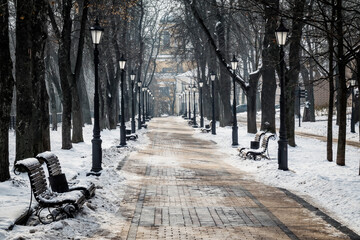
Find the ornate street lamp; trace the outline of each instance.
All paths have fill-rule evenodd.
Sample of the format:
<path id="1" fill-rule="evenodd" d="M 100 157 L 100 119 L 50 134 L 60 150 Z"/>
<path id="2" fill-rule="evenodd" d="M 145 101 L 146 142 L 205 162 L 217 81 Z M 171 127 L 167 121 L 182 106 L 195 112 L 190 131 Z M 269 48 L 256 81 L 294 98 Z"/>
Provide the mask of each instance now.
<path id="1" fill-rule="evenodd" d="M 202 93 L 203 82 L 201 79 L 199 82 L 200 92 L 199 90 L 200 98 L 200 127 L 203 128 L 204 126 L 203 112 L 203 108 Z"/>
<path id="2" fill-rule="evenodd" d="M 191 121 L 191 86 L 189 86 L 187 87 L 188 97 L 188 101 L 189 99 L 188 104 L 188 117 Z"/>
<path id="3" fill-rule="evenodd" d="M 125 121 L 124 114 L 125 116 L 124 98 L 124 80 L 125 68 L 126 60 L 122 55 L 119 61 L 119 65 L 121 72 L 121 117 L 120 136 L 120 146 L 118 147 L 122 147 L 126 145 L 126 130 Z"/>
<path id="4" fill-rule="evenodd" d="M 138 129 L 140 130 L 142 128 L 141 119 L 141 91 L 142 83 L 139 77 L 137 84 L 138 88 L 138 96 L 139 94 L 138 98 L 139 96 L 138 103 Z"/>
<path id="5" fill-rule="evenodd" d="M 210 77 L 212 84 L 212 125 L 211 130 L 212 128 L 212 134 L 215 135 L 216 135 L 216 126 L 215 109 L 215 95 L 214 84 L 216 77 L 216 75 L 213 71 L 210 75 Z"/>
<path id="6" fill-rule="evenodd" d="M 276 29 L 275 33 L 277 42 L 280 47 L 280 91 L 281 89 L 280 96 L 280 128 L 279 132 L 278 151 L 278 165 L 280 170 L 288 170 L 288 144 L 286 130 L 285 116 L 286 106 L 285 89 L 284 66 L 284 52 L 283 47 L 286 42 L 287 35 L 289 31 L 284 25 L 282 19 L 281 19 L 279 27 Z"/>
<path id="7" fill-rule="evenodd" d="M 132 113 L 131 128 L 131 132 L 134 133 L 135 133 L 135 107 L 134 90 L 134 84 L 136 75 L 135 74 L 133 70 L 132 71 L 130 75 L 131 83 L 132 102 Z"/>
<path id="8" fill-rule="evenodd" d="M 236 93 L 235 76 L 235 72 L 237 68 L 238 64 L 238 60 L 235 57 L 235 55 L 233 55 L 233 59 L 231 61 L 231 65 L 233 72 L 233 111 L 233 118 L 232 137 L 232 146 L 237 146 L 238 144 L 238 129 L 237 125 L 236 108 Z"/>
<path id="9" fill-rule="evenodd" d="M 98 176 L 101 174 L 102 166 L 101 168 L 102 162 L 102 150 L 101 146 L 102 142 L 100 133 L 99 116 L 99 85 L 98 72 L 99 58 L 98 43 L 99 45 L 104 29 L 99 25 L 98 18 L 95 23 L 90 29 L 91 34 L 93 43 L 95 45 L 94 52 L 95 79 L 94 103 L 94 125 L 93 129 L 92 150 L 92 165 L 91 172 L 87 175 L 94 175 Z"/>

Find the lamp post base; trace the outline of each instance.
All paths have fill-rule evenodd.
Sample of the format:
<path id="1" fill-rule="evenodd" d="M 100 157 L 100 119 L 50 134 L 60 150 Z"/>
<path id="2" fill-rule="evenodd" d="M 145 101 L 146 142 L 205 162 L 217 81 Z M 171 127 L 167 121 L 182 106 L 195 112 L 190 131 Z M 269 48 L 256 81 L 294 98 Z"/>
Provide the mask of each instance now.
<path id="1" fill-rule="evenodd" d="M 278 165 L 279 165 L 278 169 L 286 171 L 288 170 L 288 152 L 287 154 L 288 148 L 287 144 L 288 146 L 287 140 L 280 139 L 278 142 Z"/>
<path id="2" fill-rule="evenodd" d="M 135 119 L 131 121 L 131 133 L 135 133 L 136 126 L 135 121 Z"/>
<path id="3" fill-rule="evenodd" d="M 126 144 L 126 136 L 125 125 L 121 126 L 120 127 L 120 146 L 125 146 Z"/>
<path id="4" fill-rule="evenodd" d="M 232 146 L 238 146 L 238 128 L 237 126 L 233 126 L 232 129 Z"/>
<path id="5" fill-rule="evenodd" d="M 93 138 L 92 141 L 92 164 L 91 173 L 97 173 L 101 171 L 102 169 L 101 165 L 102 163 L 102 151 L 101 147 L 102 141 L 100 138 Z M 99 175 L 101 174 L 100 172 Z"/>

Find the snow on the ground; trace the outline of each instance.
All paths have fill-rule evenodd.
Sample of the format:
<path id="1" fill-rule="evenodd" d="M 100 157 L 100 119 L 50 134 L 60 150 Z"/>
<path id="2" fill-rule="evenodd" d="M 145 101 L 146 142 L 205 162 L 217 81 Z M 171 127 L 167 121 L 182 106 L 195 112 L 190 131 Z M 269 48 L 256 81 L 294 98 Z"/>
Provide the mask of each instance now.
<path id="1" fill-rule="evenodd" d="M 278 150 L 278 145 L 277 141 L 270 140 L 269 145 L 270 160 L 262 160 L 258 161 L 242 159 L 238 154 L 237 148 L 232 148 L 231 127 L 217 127 L 216 131 L 217 135 L 213 135 L 211 133 L 202 133 L 197 129 L 195 136 L 204 139 L 215 141 L 223 152 L 231 156 L 224 160 L 233 166 L 238 168 L 251 174 L 255 180 L 270 185 L 287 189 L 301 196 L 353 230 L 360 234 L 360 188 L 359 163 L 360 149 L 355 147 L 346 146 L 346 166 L 339 166 L 334 162 L 330 162 L 326 160 L 326 143 L 318 140 L 296 136 L 296 141 L 297 147 L 288 147 L 288 163 L 289 171 L 278 170 L 277 154 Z M 253 141 L 255 135 L 247 133 L 246 125 L 239 124 L 238 138 L 240 147 L 250 147 L 250 141 Z M 321 129 L 326 128 L 326 121 L 305 124 L 309 132 L 321 135 L 327 133 Z M 334 153 L 334 161 L 336 161 L 336 143 L 333 147 Z"/>
<path id="2" fill-rule="evenodd" d="M 119 128 L 115 130 L 103 130 L 101 133 L 103 156 L 102 167 L 103 169 L 100 177 L 90 176 L 86 177 L 86 173 L 90 172 L 92 164 L 92 146 L 91 142 L 92 136 L 92 125 L 87 125 L 84 129 L 84 143 L 74 144 L 72 150 L 61 150 L 61 127 L 56 131 L 51 131 L 51 149 L 59 158 L 63 172 L 65 173 L 68 180 L 75 178 L 81 180 L 90 181 L 94 182 L 97 187 L 95 197 L 91 198 L 88 202 L 84 204 L 83 210 L 78 213 L 76 218 L 63 220 L 46 225 L 28 226 L 15 226 L 12 231 L 6 230 L 21 213 L 28 210 L 30 199 L 30 189 L 28 177 L 26 173 L 21 174 L 16 176 L 11 172 L 11 180 L 0 184 L 0 239 L 49 239 L 49 237 L 56 239 L 72 239 L 77 236 L 92 237 L 95 235 L 108 237 L 115 236 L 122 229 L 118 226 L 114 226 L 113 222 L 118 222 L 122 217 L 118 212 L 124 192 L 127 179 L 136 177 L 115 169 L 121 161 L 132 152 L 137 151 L 148 144 L 148 139 L 146 135 L 147 129 L 138 130 L 137 133 L 139 137 L 137 141 L 127 141 L 127 147 L 123 148 L 116 148 L 120 141 L 120 132 Z M 15 139 L 14 132 L 10 130 L 10 161 L 12 166 L 15 156 Z M 37 203 L 33 198 L 33 205 Z"/>

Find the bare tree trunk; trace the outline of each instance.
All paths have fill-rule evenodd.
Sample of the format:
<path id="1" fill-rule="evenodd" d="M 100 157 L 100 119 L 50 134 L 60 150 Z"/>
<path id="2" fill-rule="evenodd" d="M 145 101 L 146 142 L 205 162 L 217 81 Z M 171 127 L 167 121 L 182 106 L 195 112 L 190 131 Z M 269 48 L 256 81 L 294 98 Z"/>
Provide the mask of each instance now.
<path id="1" fill-rule="evenodd" d="M 339 103 L 338 101 L 339 107 L 338 109 L 339 113 L 339 127 L 338 138 L 337 157 L 336 161 L 337 165 L 344 166 L 345 164 L 345 159 L 346 137 L 346 119 L 347 91 L 345 73 L 346 61 L 344 58 L 344 42 L 343 27 L 342 4 L 342 0 L 337 0 L 336 9 L 337 22 L 336 25 L 336 31 L 338 39 L 338 58 L 337 63 L 338 61 L 339 80 L 338 97 Z"/>
<path id="2" fill-rule="evenodd" d="M 335 90 L 334 85 L 334 64 L 333 66 L 334 60 L 333 62 L 334 54 L 334 41 L 332 36 L 334 32 L 335 9 L 334 4 L 334 0 L 332 0 L 332 15 L 331 28 L 330 33 L 327 38 L 329 47 L 329 69 L 328 73 L 329 83 L 329 104 L 328 109 L 327 130 L 327 160 L 331 162 L 333 161 L 333 119 L 334 99 L 334 94 Z"/>
<path id="3" fill-rule="evenodd" d="M 32 55 L 31 25 L 33 2 L 28 0 L 17 0 L 16 15 L 19 16 L 23 16 L 23 18 L 17 17 L 16 20 L 16 96 L 16 117 L 16 160 L 20 160 L 26 158 L 34 156 L 33 149 L 33 130 L 32 121 L 34 101 L 33 97 L 32 74 L 33 74 Z"/>
<path id="4" fill-rule="evenodd" d="M 72 77 L 70 61 L 71 39 L 71 33 L 72 23 L 71 16 L 72 0 L 63 0 L 62 5 L 63 5 L 62 10 L 63 28 L 61 33 L 57 26 L 54 15 L 50 6 L 49 7 L 49 15 L 51 22 L 53 28 L 56 35 L 59 40 L 59 44 L 58 57 L 60 78 L 61 84 L 61 88 L 63 96 L 62 102 L 63 106 L 62 119 L 62 149 L 72 149 L 71 134 L 71 122 L 72 100 L 72 92 L 71 88 L 70 83 Z"/>
<path id="5" fill-rule="evenodd" d="M 262 111 L 261 122 L 261 131 L 267 128 L 272 132 L 276 132 L 275 119 L 275 97 L 276 87 L 275 68 L 279 60 L 279 53 L 278 48 L 276 44 L 275 37 L 274 33 L 277 26 L 276 17 L 278 15 L 279 7 L 279 0 L 270 0 L 265 3 L 263 8 L 267 9 L 265 12 L 265 34 L 263 42 L 263 49 L 262 53 L 263 61 L 263 65 L 261 69 L 262 80 L 263 83 L 261 95 L 261 107 Z M 267 121 L 270 125 L 268 126 L 265 124 Z"/>
<path id="6" fill-rule="evenodd" d="M 249 79 L 250 87 L 247 94 L 247 129 L 248 133 L 255 133 L 257 132 L 256 113 L 257 113 L 256 108 L 257 98 L 256 100 L 258 82 L 260 77 L 260 72 L 258 71 L 255 73 L 250 74 Z"/>
<path id="7" fill-rule="evenodd" d="M 300 68 L 301 39 L 302 35 L 303 21 L 299 21 L 299 19 L 302 19 L 304 15 L 305 0 L 297 0 L 292 10 L 293 17 L 292 26 L 292 32 L 291 36 L 289 40 L 290 44 L 289 59 L 289 71 L 287 72 L 287 76 L 285 86 L 285 94 L 287 101 L 286 112 L 286 125 L 288 142 L 289 146 L 296 147 L 295 138 L 295 89 L 298 83 Z"/>
<path id="8" fill-rule="evenodd" d="M 0 182 L 10 179 L 9 164 L 9 145 L 8 136 L 10 119 L 10 115 L 12 100 L 13 93 L 14 81 L 12 74 L 12 62 L 9 47 L 9 35 L 8 20 L 9 16 L 8 5 L 8 0 L 0 0 L 0 46 L 2 46 L 0 53 L 0 119 L 1 124 L 0 127 Z"/>

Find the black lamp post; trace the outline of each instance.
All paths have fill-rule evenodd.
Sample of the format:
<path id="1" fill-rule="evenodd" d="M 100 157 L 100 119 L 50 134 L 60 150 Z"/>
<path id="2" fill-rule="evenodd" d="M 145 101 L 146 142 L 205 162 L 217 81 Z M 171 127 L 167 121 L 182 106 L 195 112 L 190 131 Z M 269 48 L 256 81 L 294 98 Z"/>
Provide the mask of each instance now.
<path id="1" fill-rule="evenodd" d="M 137 83 L 138 89 L 139 100 L 138 101 L 138 129 L 140 130 L 142 128 L 141 119 L 141 91 L 142 83 L 140 79 L 140 77 Z"/>
<path id="2" fill-rule="evenodd" d="M 196 120 L 196 88 L 195 81 L 192 88 L 193 92 L 193 102 L 194 100 L 193 107 L 193 119 L 194 119 L 193 123 L 193 127 L 196 128 L 198 127 Z"/>
<path id="3" fill-rule="evenodd" d="M 283 47 L 286 42 L 287 35 L 289 31 L 284 25 L 281 18 L 279 27 L 276 29 L 275 33 L 277 42 L 280 47 L 280 91 L 281 89 L 280 96 L 280 128 L 279 132 L 278 151 L 278 165 L 280 170 L 288 170 L 288 144 L 286 130 L 285 116 L 286 110 L 285 86 L 284 71 L 284 52 Z"/>
<path id="4" fill-rule="evenodd" d="M 216 126 L 215 109 L 215 96 L 214 83 L 216 78 L 216 74 L 212 72 L 210 76 L 210 77 L 212 84 L 212 125 L 211 127 L 213 136 L 214 135 L 216 135 Z"/>
<path id="5" fill-rule="evenodd" d="M 187 118 L 187 103 L 186 92 L 186 88 L 183 92 L 183 96 L 184 106 L 184 115 L 183 115 L 186 120 Z"/>
<path id="6" fill-rule="evenodd" d="M 142 90 L 142 110 L 143 116 L 142 123 L 145 124 L 145 118 L 146 120 L 145 113 L 145 95 L 146 87 L 143 87 Z"/>
<path id="7" fill-rule="evenodd" d="M 351 79 L 350 82 L 351 91 L 352 97 L 352 104 L 351 121 L 351 133 L 355 133 L 355 121 L 354 116 L 355 100 L 355 96 L 354 92 L 356 83 L 356 80 L 355 79 Z"/>
<path id="8" fill-rule="evenodd" d="M 200 92 L 199 90 L 200 98 L 200 127 L 203 128 L 204 126 L 203 112 L 203 108 L 202 93 L 203 82 L 201 79 L 199 82 Z"/>
<path id="9" fill-rule="evenodd" d="M 119 61 L 119 64 L 121 72 L 121 117 L 120 136 L 120 146 L 118 147 L 122 147 L 126 145 L 126 132 L 125 121 L 124 114 L 125 116 L 124 107 L 124 79 L 125 69 L 126 59 L 122 56 Z"/>
<path id="10" fill-rule="evenodd" d="M 100 176 L 102 168 L 102 150 L 101 146 L 102 142 L 100 133 L 99 118 L 99 85 L 98 72 L 99 56 L 98 45 L 100 42 L 104 29 L 100 27 L 98 20 L 97 18 L 95 23 L 90 29 L 91 34 L 93 43 L 95 45 L 94 52 L 95 79 L 94 105 L 94 125 L 93 129 L 92 150 L 92 165 L 91 172 L 87 175 L 93 175 Z"/>
<path id="11" fill-rule="evenodd" d="M 191 85 L 189 85 L 187 89 L 188 93 L 188 101 L 189 99 L 188 106 L 188 116 L 191 121 Z"/>
<path id="12" fill-rule="evenodd" d="M 132 100 L 132 113 L 131 128 L 131 132 L 134 133 L 135 133 L 135 107 L 134 90 L 134 84 L 136 75 L 135 74 L 133 70 L 132 71 L 130 75 L 131 83 Z"/>
<path id="13" fill-rule="evenodd" d="M 235 76 L 235 72 L 237 68 L 238 64 L 238 60 L 235 57 L 235 55 L 233 55 L 233 59 L 231 60 L 231 64 L 233 72 L 233 111 L 233 118 L 232 137 L 232 146 L 237 146 L 238 144 L 238 129 L 237 125 L 236 108 L 236 93 Z"/>

